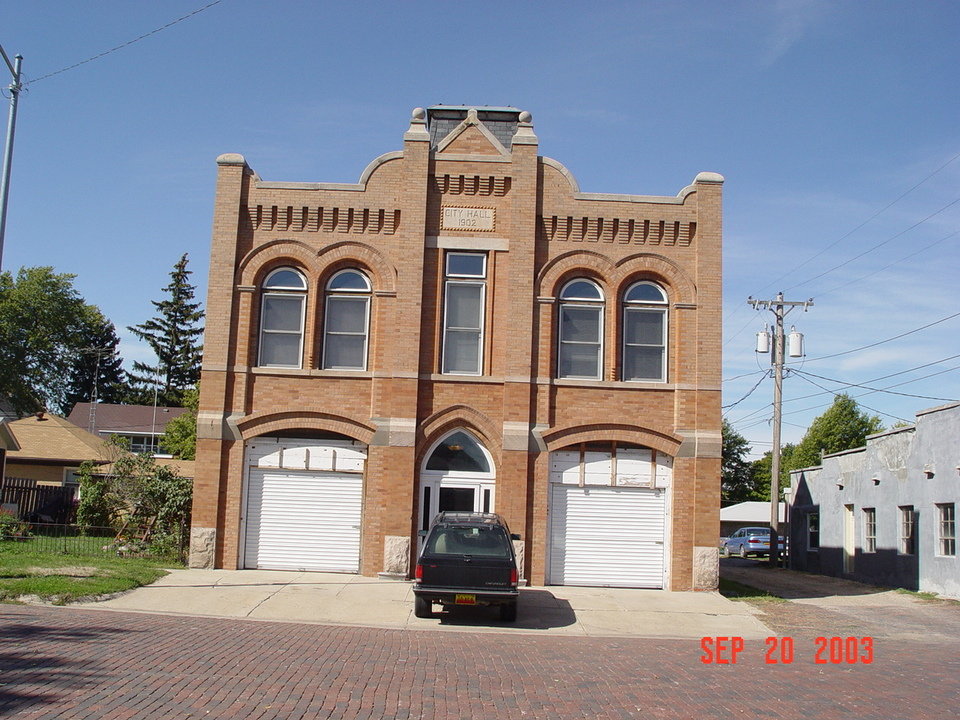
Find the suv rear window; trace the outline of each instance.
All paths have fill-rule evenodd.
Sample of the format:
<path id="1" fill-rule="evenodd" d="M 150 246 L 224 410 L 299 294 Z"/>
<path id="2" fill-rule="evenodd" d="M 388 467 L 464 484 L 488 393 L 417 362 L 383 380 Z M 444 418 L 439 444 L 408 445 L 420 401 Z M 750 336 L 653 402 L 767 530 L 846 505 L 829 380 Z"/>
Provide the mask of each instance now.
<path id="1" fill-rule="evenodd" d="M 429 537 L 424 553 L 432 555 L 470 555 L 486 557 L 510 558 L 509 541 L 501 528 L 492 526 L 471 526 L 467 527 L 436 527 Z"/>

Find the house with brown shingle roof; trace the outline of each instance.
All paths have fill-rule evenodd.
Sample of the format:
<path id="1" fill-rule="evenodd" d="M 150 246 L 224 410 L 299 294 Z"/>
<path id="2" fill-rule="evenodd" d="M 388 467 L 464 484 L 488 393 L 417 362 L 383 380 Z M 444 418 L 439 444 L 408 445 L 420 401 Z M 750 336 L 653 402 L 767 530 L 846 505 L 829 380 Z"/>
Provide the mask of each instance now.
<path id="1" fill-rule="evenodd" d="M 119 437 L 128 440 L 130 451 L 160 453 L 159 440 L 170 421 L 186 412 L 187 408 L 158 406 L 124 405 L 101 403 L 78 402 L 67 418 L 73 424 L 84 429 L 103 440 Z"/>
<path id="2" fill-rule="evenodd" d="M 65 419 L 56 415 L 41 412 L 6 423 L 20 449 L 7 451 L 6 476 L 34 480 L 43 485 L 61 485 L 76 483 L 76 473 L 83 461 L 92 461 L 99 466 L 113 459 L 100 439 Z"/>

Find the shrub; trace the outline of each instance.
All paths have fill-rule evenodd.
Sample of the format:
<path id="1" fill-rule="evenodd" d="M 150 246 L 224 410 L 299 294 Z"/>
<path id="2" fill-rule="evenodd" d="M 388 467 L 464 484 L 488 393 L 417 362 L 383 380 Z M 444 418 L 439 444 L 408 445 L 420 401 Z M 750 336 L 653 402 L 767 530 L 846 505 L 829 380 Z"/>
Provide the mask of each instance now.
<path id="1" fill-rule="evenodd" d="M 28 523 L 22 521 L 13 514 L 4 510 L 0 510 L 0 539 L 16 539 L 29 537 L 30 533 L 30 527 Z"/>

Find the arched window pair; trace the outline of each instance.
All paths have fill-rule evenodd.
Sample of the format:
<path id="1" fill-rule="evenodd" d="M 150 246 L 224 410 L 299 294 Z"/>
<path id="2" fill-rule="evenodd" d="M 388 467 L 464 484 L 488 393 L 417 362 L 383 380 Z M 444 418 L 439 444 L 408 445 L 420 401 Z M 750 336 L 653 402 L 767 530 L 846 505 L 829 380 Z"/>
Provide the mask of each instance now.
<path id="1" fill-rule="evenodd" d="M 321 367 L 327 369 L 366 370 L 371 289 L 368 278 L 358 270 L 348 269 L 335 273 L 327 283 L 324 295 L 323 341 Z M 291 268 L 279 268 L 268 275 L 262 284 L 262 304 L 258 366 L 296 368 L 302 367 L 307 281 L 301 272 Z"/>
<path id="2" fill-rule="evenodd" d="M 605 298 L 600 287 L 592 280 L 581 278 L 568 282 L 560 292 L 559 321 L 558 377 L 574 379 L 602 379 L 603 375 Z M 622 302 L 621 351 L 620 379 L 627 381 L 666 381 L 667 295 L 660 286 L 647 280 L 630 285 L 624 294 Z"/>

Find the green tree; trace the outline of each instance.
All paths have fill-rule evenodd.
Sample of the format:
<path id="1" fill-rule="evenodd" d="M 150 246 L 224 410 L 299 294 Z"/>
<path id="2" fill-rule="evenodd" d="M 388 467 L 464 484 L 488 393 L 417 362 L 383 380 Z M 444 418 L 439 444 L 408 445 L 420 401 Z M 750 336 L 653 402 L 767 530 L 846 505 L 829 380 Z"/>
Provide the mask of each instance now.
<path id="1" fill-rule="evenodd" d="M 96 316 L 102 317 L 97 309 L 86 304 L 73 285 L 75 275 L 55 273 L 52 267 L 20 268 L 15 278 L 10 272 L 0 273 L 0 396 L 5 396 L 20 415 L 49 407 L 63 410 L 67 402 L 71 378 L 79 349 L 85 346 L 91 330 L 91 320 Z"/>
<path id="2" fill-rule="evenodd" d="M 751 481 L 757 495 L 757 499 L 769 501 L 770 497 L 772 462 L 772 451 L 767 451 L 761 458 L 753 462 L 750 469 Z M 788 442 L 781 447 L 781 459 L 779 485 L 781 496 L 783 489 L 790 486 L 789 475 L 793 455 L 797 446 Z"/>
<path id="3" fill-rule="evenodd" d="M 848 394 L 838 394 L 829 409 L 815 419 L 792 455 L 789 466 L 791 470 L 819 465 L 823 454 L 834 453 L 863 446 L 868 435 L 879 432 L 883 429 L 880 419 L 862 412 L 857 404 Z"/>
<path id="4" fill-rule="evenodd" d="M 171 420 L 167 425 L 164 434 L 160 440 L 160 445 L 167 452 L 180 459 L 189 460 L 194 460 L 196 453 L 197 413 L 199 397 L 199 387 L 185 391 L 183 405 L 188 411 Z"/>
<path id="5" fill-rule="evenodd" d="M 170 274 L 171 282 L 163 289 L 168 296 L 160 301 L 152 301 L 157 313 L 152 319 L 127 329 L 150 346 L 159 361 L 155 366 L 136 361 L 128 376 L 131 386 L 127 393 L 141 402 L 148 398 L 152 402 L 154 382 L 158 384 L 156 402 L 161 405 L 181 406 L 186 390 L 196 385 L 199 379 L 202 346 L 199 342 L 204 328 L 199 324 L 203 317 L 200 303 L 193 301 L 196 288 L 189 281 L 188 256 L 184 253 Z"/>
<path id="6" fill-rule="evenodd" d="M 81 338 L 82 346 L 74 355 L 69 377 L 64 403 L 61 413 L 67 415 L 76 403 L 91 400 L 95 384 L 97 401 L 108 403 L 119 403 L 123 401 L 125 390 L 125 379 L 121 358 L 118 352 L 119 338 L 116 333 L 114 325 L 94 306 L 87 306 L 88 318 Z"/>
<path id="7" fill-rule="evenodd" d="M 751 449 L 749 442 L 725 419 L 722 422 L 722 467 L 721 500 L 725 502 L 739 502 L 762 499 L 754 485 L 754 479 L 751 472 L 752 464 L 746 459 Z"/>

